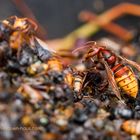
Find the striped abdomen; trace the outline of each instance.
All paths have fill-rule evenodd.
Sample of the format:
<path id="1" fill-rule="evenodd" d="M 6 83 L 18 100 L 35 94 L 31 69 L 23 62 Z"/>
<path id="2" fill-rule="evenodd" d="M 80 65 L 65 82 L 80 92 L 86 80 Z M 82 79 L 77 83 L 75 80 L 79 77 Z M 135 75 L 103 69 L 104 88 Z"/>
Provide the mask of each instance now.
<path id="1" fill-rule="evenodd" d="M 136 135 L 140 135 L 140 121 L 138 120 L 128 120 L 124 122 L 123 123 L 121 127 L 123 130 L 131 134 Z"/>
<path id="2" fill-rule="evenodd" d="M 112 68 L 112 70 L 114 73 L 114 75 L 117 85 L 122 89 L 130 96 L 136 98 L 138 91 L 138 83 L 134 73 L 133 72 L 129 67 L 122 64 L 118 64 Z"/>
<path id="3" fill-rule="evenodd" d="M 79 74 L 78 76 L 78 74 L 74 76 L 73 86 L 73 90 L 76 92 L 80 92 L 81 88 L 82 90 L 83 77 Z"/>

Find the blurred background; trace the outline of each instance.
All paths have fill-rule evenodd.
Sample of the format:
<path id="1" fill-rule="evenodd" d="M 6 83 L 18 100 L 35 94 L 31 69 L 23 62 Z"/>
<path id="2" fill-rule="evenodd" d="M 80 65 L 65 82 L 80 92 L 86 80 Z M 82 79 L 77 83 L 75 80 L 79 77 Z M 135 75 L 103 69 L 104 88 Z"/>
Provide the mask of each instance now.
<path id="1" fill-rule="evenodd" d="M 105 12 L 106 10 L 123 2 L 127 2 L 135 4 L 140 4 L 140 0 L 0 0 L 0 18 L 1 20 L 13 15 L 16 15 L 21 17 L 25 16 L 30 17 L 34 17 L 41 25 L 45 30 L 44 33 L 46 38 L 49 39 L 59 38 L 63 37 L 84 23 L 78 19 L 80 12 L 84 10 L 88 10 L 98 14 Z M 129 15 L 126 16 L 116 21 L 115 22 L 125 27 L 126 28 L 130 28 L 138 25 L 140 17 L 136 17 Z"/>

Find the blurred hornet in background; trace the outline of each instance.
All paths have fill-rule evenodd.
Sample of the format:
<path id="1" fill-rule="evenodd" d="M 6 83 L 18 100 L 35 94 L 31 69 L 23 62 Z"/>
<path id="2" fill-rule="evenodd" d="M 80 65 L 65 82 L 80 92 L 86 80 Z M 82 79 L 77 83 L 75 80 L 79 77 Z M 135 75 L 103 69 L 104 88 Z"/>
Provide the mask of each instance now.
<path id="1" fill-rule="evenodd" d="M 30 41 L 32 37 L 32 35 L 34 35 L 37 28 L 37 26 L 35 22 L 30 19 L 26 18 L 19 18 L 15 16 L 12 16 L 7 19 L 2 21 L 0 27 L 1 27 L 0 30 L 0 38 L 4 39 L 9 40 L 10 46 L 12 48 L 17 49 L 22 46 L 22 44 L 26 42 L 30 42 Z"/>
<path id="2" fill-rule="evenodd" d="M 2 41 L 6 41 L 9 45 L 12 51 L 16 56 L 19 61 L 20 64 L 25 66 L 33 63 L 37 60 L 40 59 L 42 61 L 47 61 L 52 55 L 52 51 L 45 42 L 38 38 L 35 34 L 37 27 L 36 23 L 30 19 L 26 18 L 19 18 L 15 16 L 14 16 L 7 18 L 7 19 L 0 22 L 0 40 Z M 37 59 L 35 60 L 33 60 L 35 58 Z M 36 58 L 37 56 L 39 58 Z"/>
<path id="3" fill-rule="evenodd" d="M 40 39 L 36 37 L 35 33 L 37 29 L 38 26 L 37 25 L 35 22 L 28 18 L 19 18 L 15 16 L 12 16 L 8 18 L 7 19 L 0 22 L 0 40 L 5 40 L 9 43 L 11 48 L 14 49 L 18 50 L 18 49 L 27 45 L 33 49 L 38 49 L 35 47 L 41 46 L 40 43 L 42 44 L 41 40 Z M 49 50 L 47 45 L 45 45 L 45 49 Z"/>
<path id="4" fill-rule="evenodd" d="M 11 29 L 16 30 L 22 31 L 26 33 L 30 33 L 36 31 L 37 27 L 36 23 L 30 19 L 28 18 L 19 18 L 16 16 L 12 16 L 8 18 L 7 19 L 2 21 L 2 23 L 10 27 Z"/>
<path id="5" fill-rule="evenodd" d="M 5 44 L 6 49 L 4 49 L 5 51 L 2 50 L 3 47 L 0 48 L 0 51 L 1 57 L 7 55 L 7 49 L 8 51 L 9 49 L 11 53 L 6 57 L 6 62 L 4 66 L 5 66 L 9 68 L 10 65 L 10 69 L 14 69 L 14 73 L 15 71 L 15 65 L 17 65 L 17 69 L 19 69 L 20 73 L 25 73 L 25 72 L 31 76 L 40 76 L 46 74 L 44 75 L 49 75 L 53 78 L 51 79 L 56 79 L 59 81 L 64 80 L 65 75 L 63 72 L 64 68 L 61 60 L 60 59 L 59 55 L 57 55 L 55 51 L 49 48 L 46 42 L 38 38 L 35 34 L 37 27 L 36 23 L 30 19 L 26 18 L 19 18 L 15 16 L 12 16 L 0 22 L 0 41 L 3 42 L 2 45 Z M 3 60 L 2 57 L 0 60 Z"/>
<path id="6" fill-rule="evenodd" d="M 129 65 L 133 66 L 135 68 L 139 71 L 140 71 L 140 64 L 139 66 L 136 62 L 129 60 L 114 53 L 110 50 L 103 46 L 96 44 L 97 43 L 92 41 L 87 43 L 86 44 L 86 45 L 75 50 L 73 51 L 75 52 L 81 49 L 88 48 L 90 48 L 86 54 L 85 53 L 84 59 L 83 61 L 85 62 L 90 60 L 93 64 L 93 66 L 92 67 L 97 70 L 105 70 L 108 78 L 108 82 L 112 88 L 113 91 L 116 96 L 120 99 L 121 99 L 119 88 L 123 90 L 126 94 L 134 98 L 136 98 L 136 97 L 138 93 L 138 83 L 136 77 L 136 76 Z"/>

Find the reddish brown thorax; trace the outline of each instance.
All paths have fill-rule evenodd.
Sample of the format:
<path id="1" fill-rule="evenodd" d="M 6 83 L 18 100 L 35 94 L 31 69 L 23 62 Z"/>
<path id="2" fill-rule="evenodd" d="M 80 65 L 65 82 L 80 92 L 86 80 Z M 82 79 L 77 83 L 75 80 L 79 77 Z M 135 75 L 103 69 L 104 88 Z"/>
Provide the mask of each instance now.
<path id="1" fill-rule="evenodd" d="M 116 56 L 113 54 L 115 53 L 113 53 L 109 50 L 101 50 L 98 55 L 99 60 L 100 59 L 104 58 L 104 60 L 109 64 L 107 65 L 111 65 L 111 66 L 115 64 L 116 60 Z"/>

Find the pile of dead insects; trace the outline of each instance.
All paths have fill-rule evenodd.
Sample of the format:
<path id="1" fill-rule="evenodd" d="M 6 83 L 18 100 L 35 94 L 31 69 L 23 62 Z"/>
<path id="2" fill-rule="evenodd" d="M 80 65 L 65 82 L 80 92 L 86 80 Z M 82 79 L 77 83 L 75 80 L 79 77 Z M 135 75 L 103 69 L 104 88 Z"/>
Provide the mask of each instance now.
<path id="1" fill-rule="evenodd" d="M 102 94 L 98 90 L 94 90 L 94 94 L 90 97 L 86 97 L 75 103 L 72 89 L 69 86 L 64 80 L 65 72 L 64 70 L 60 71 L 51 70 L 51 69 L 44 73 L 45 66 L 44 61 L 46 63 L 53 58 L 56 59 L 50 52 L 37 43 L 32 43 L 24 38 L 24 33 L 18 28 L 12 28 L 14 23 L 13 19 L 8 21 L 11 25 L 11 26 L 1 22 L 0 25 L 0 140 L 22 140 L 26 139 L 33 140 L 99 140 L 129 140 L 134 137 L 138 139 L 138 136 L 132 136 L 122 130 L 121 125 L 125 120 L 140 119 L 140 98 L 138 95 L 137 99 L 130 99 L 129 97 L 125 97 L 125 104 L 121 103 L 111 92 L 109 88 Z M 15 38 L 16 34 L 22 34 L 23 41 L 19 42 L 21 46 L 17 48 L 12 46 L 11 37 Z M 33 74 L 36 69 L 30 70 L 30 69 L 34 64 L 39 67 L 37 74 Z M 88 94 L 89 90 L 87 89 L 83 91 L 84 96 Z M 96 73 L 92 73 L 94 78 L 99 79 L 98 75 L 94 75 Z M 94 82 L 99 84 L 101 83 L 100 79 Z M 29 34 L 29 39 L 34 37 Z"/>

